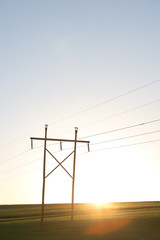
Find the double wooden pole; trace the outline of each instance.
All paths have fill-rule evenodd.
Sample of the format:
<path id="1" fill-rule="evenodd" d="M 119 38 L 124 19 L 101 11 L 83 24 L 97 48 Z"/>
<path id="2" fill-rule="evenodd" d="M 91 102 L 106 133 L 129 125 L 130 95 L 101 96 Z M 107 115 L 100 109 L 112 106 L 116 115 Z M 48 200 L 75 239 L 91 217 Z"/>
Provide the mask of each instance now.
<path id="1" fill-rule="evenodd" d="M 44 209 L 45 191 L 45 179 L 55 170 L 60 166 L 65 170 L 72 179 L 72 198 L 71 215 L 71 220 L 73 223 L 74 217 L 74 198 L 75 180 L 75 173 L 76 159 L 76 155 L 77 143 L 87 143 L 88 145 L 88 152 L 89 150 L 89 145 L 90 141 L 77 140 L 77 138 L 78 128 L 75 128 L 75 138 L 74 140 L 64 139 L 57 139 L 47 138 L 47 133 L 48 125 L 45 125 L 45 138 L 43 138 L 31 137 L 31 148 L 33 148 L 33 140 L 43 140 L 44 142 L 44 150 L 43 169 L 43 177 L 42 196 L 42 203 L 41 222 L 41 232 L 43 232 L 43 227 L 44 213 Z M 74 142 L 74 151 L 67 156 L 61 163 L 54 157 L 46 147 L 47 147 L 47 141 L 59 141 L 60 143 L 60 148 L 62 151 L 62 142 Z M 45 172 L 46 166 L 46 152 L 49 152 L 52 157 L 57 161 L 59 165 L 56 167 L 46 176 Z M 74 153 L 73 166 L 73 175 L 71 176 L 68 172 L 62 165 L 62 163 L 73 153 Z"/>

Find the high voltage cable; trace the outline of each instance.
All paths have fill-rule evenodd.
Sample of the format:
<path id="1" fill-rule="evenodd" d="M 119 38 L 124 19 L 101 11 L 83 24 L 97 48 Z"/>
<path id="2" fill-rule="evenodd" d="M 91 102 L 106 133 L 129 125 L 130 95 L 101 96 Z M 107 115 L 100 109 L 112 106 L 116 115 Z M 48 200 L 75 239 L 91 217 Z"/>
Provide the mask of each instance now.
<path id="1" fill-rule="evenodd" d="M 96 123 L 98 123 L 102 121 L 110 119 L 124 114 L 134 111 L 138 109 L 141 109 L 142 108 L 158 102 L 160 101 L 160 99 L 153 101 L 139 106 L 137 107 L 132 108 L 122 112 L 115 114 L 99 120 L 93 121 L 95 122 L 91 122 L 87 124 L 81 126 L 81 128 L 92 125 Z"/>
<path id="2" fill-rule="evenodd" d="M 9 158 L 6 160 L 2 162 L 0 162 L 0 165 L 5 163 L 9 161 L 22 155 L 32 150 L 27 150 L 25 151 L 24 151 L 14 156 Z"/>
<path id="3" fill-rule="evenodd" d="M 30 161 L 26 163 L 20 165 L 11 169 L 4 171 L 0 172 L 0 174 L 1 174 L 12 171 L 14 170 L 22 167 L 33 163 L 38 161 L 43 158 L 38 158 L 38 159 Z"/>
<path id="4" fill-rule="evenodd" d="M 111 147 L 100 149 L 94 150 L 90 152 L 101 151 L 114 149 L 127 147 L 139 145 L 145 144 L 149 143 L 158 142 L 160 141 L 160 139 L 154 139 L 156 140 L 144 141 L 146 142 L 141 142 L 130 144 L 118 146 Z"/>
<path id="5" fill-rule="evenodd" d="M 0 162 L 0 166 L 2 164 L 4 164 L 9 161 L 18 157 L 26 153 L 31 151 L 31 149 L 24 151 L 14 156 L 9 158 L 6 160 L 2 162 Z M 34 149 L 38 149 L 43 147 L 44 146 L 40 146 L 38 147 L 34 147 Z M 57 145 L 57 143 L 53 144 L 49 144 L 48 146 L 55 145 Z"/>
<path id="6" fill-rule="evenodd" d="M 115 139 L 107 140 L 108 141 L 97 142 L 89 145 L 94 145 L 106 143 L 115 141 L 124 140 L 130 138 L 132 138 L 142 136 L 151 134 L 155 133 L 160 132 L 160 130 L 156 130 L 158 131 L 153 131 L 145 133 L 133 135 L 128 136 Z"/>
<path id="7" fill-rule="evenodd" d="M 50 126 L 63 121 L 76 116 L 88 111 L 89 111 L 98 107 L 105 104 L 113 101 L 125 96 L 137 91 L 144 88 L 154 84 L 160 81 L 160 79 L 153 81 L 147 84 L 141 86 L 129 91 L 124 93 L 112 98 L 98 104 L 92 106 L 76 113 L 71 115 L 58 120 L 54 122 L 49 124 Z"/>
<path id="8" fill-rule="evenodd" d="M 156 83 L 160 82 L 160 79 L 153 81 L 148 83 L 148 84 L 141 85 L 141 86 L 127 92 L 121 94 L 117 96 L 100 103 L 92 106 L 76 113 L 63 118 L 56 121 L 50 124 L 50 125 L 54 125 L 55 124 L 71 118 L 75 116 L 79 115 L 85 112 L 89 111 L 98 107 L 105 104 L 113 101 L 130 94 L 140 90 L 144 88 L 152 85 Z M 24 136 L 14 140 L 0 147 L 0 149 L 8 145 L 14 143 L 12 142 L 18 141 L 26 137 L 32 133 L 40 130 L 43 129 L 42 127 L 38 129 L 33 131 L 28 134 Z"/>
<path id="9" fill-rule="evenodd" d="M 142 108 L 158 102 L 160 101 L 160 99 L 153 101 L 139 106 L 137 107 L 132 108 L 122 112 L 115 114 L 112 115 L 105 118 L 94 121 L 84 125 L 80 126 L 80 128 L 82 128 L 98 123 L 102 121 L 110 119 L 124 114 L 134 111 L 138 109 L 141 109 Z M 72 132 L 70 131 L 66 131 L 68 132 L 64 132 L 67 133 Z M 81 139 L 83 139 L 82 137 Z"/>
<path id="10" fill-rule="evenodd" d="M 115 141 L 124 140 L 130 138 L 132 138 L 142 136 L 151 134 L 155 133 L 160 132 L 160 130 L 155 130 L 157 131 L 153 131 L 145 133 L 133 135 L 128 136 L 114 139 L 104 141 L 100 142 L 90 143 L 90 146 L 100 144 L 111 142 Z M 87 146 L 84 145 L 82 146 L 77 146 L 77 148 L 82 148 Z M 66 148 L 63 150 L 68 150 L 72 148 Z"/>
<path id="11" fill-rule="evenodd" d="M 101 135 L 110 133 L 124 130 L 131 128 L 142 126 L 156 122 L 160 121 L 160 119 L 155 119 L 155 120 L 144 122 L 137 124 L 124 127 L 115 129 L 108 131 L 95 134 L 90 135 L 80 138 L 81 139 L 90 138 L 88 137 L 93 137 Z"/>
<path id="12" fill-rule="evenodd" d="M 89 138 L 87 137 L 92 137 L 105 134 L 117 131 L 124 130 L 130 128 L 136 127 L 148 124 L 160 121 L 160 119 L 155 119 L 157 120 L 153 120 L 151 121 L 145 122 L 138 124 L 134 125 L 121 128 L 112 130 L 110 131 L 105 132 L 101 133 L 96 133 L 98 134 L 90 135 L 79 139 Z M 18 154 L 17 155 L 10 158 L 0 163 L 1 164 L 5 163 L 11 160 L 24 154 L 27 152 L 31 151 L 29 150 L 22 152 Z M 42 148 L 40 147 L 42 146 L 38 147 L 36 148 Z M 51 145 L 50 143 L 49 147 Z M 56 145 L 55 143 L 54 145 Z"/>
<path id="13" fill-rule="evenodd" d="M 16 167 L 2 172 L 0 172 L 0 174 L 6 173 L 15 170 L 16 169 L 30 164 L 34 162 L 38 161 L 43 158 L 38 158 L 39 159 L 33 160 L 29 162 L 18 166 Z M 61 151 L 60 150 L 55 152 L 54 152 L 54 154 Z M 48 166 L 52 166 L 52 164 L 48 164 Z M 24 174 L 21 174 L 17 176 L 20 176 Z M 9 178 L 12 178 L 12 177 L 9 177 Z M 28 172 L 27 172 L 28 173 Z M 14 177 L 14 176 L 13 176 Z M 16 176 L 15 176 L 16 177 Z M 1 180 L 1 179 L 0 180 Z"/>
<path id="14" fill-rule="evenodd" d="M 124 127 L 108 131 L 95 134 L 86 136 L 78 139 L 82 139 L 90 137 L 93 137 L 101 135 L 108 134 L 114 132 L 125 130 L 131 128 L 142 126 L 156 122 L 160 121 L 160 119 L 155 119 L 155 120 L 144 122 L 137 124 Z M 0 163 L 1 164 L 3 164 L 9 161 L 22 155 L 32 150 L 27 150 L 25 151 L 20 153 Z M 65 149 L 63 150 L 68 150 L 69 148 Z M 53 144 L 48 145 L 50 146 Z M 41 147 L 36 147 L 39 148 Z M 54 145 L 56 145 L 55 143 Z"/>
<path id="15" fill-rule="evenodd" d="M 154 140 L 147 141 L 143 142 L 140 142 L 132 144 L 123 145 L 111 147 L 101 149 L 93 150 L 90 152 L 102 151 L 115 149 L 128 147 L 133 146 L 146 144 L 155 142 L 159 142 L 160 140 L 160 139 L 156 139 Z M 40 170 L 40 167 L 39 169 L 35 169 L 26 173 L 21 174 L 14 176 L 12 176 L 8 178 L 0 179 L 0 181 L 1 181 L 12 178 L 28 174 L 32 172 L 34 172 Z M 77 154 L 77 156 L 83 155 L 89 153 L 87 152 L 83 153 Z"/>
<path id="16" fill-rule="evenodd" d="M 18 141 L 27 137 L 31 134 L 40 130 L 43 129 L 42 127 L 36 130 L 34 130 L 27 135 L 24 136 L 17 139 L 15 139 L 5 144 L 0 147 L 0 151 L 3 147 L 5 147 L 13 143 Z"/>
<path id="17" fill-rule="evenodd" d="M 90 151 L 90 153 L 98 151 L 102 151 L 115 149 L 128 147 L 133 146 L 145 144 L 156 142 L 159 142 L 160 140 L 160 139 L 155 139 L 157 140 L 145 141 L 147 142 L 142 142 L 131 144 L 124 145 L 111 147 L 100 149 Z M 76 155 L 79 156 L 80 156 L 88 153 L 89 152 L 86 152 L 82 153 Z"/>

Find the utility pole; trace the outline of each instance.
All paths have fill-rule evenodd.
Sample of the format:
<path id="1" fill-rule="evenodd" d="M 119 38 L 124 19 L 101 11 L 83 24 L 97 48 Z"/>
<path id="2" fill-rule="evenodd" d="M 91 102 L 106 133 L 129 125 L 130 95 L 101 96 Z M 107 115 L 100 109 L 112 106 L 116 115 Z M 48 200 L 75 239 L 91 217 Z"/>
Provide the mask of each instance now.
<path id="1" fill-rule="evenodd" d="M 71 219 L 71 220 L 73 224 L 74 209 L 74 192 L 75 178 L 75 171 L 76 157 L 76 152 L 77 140 L 77 136 L 78 128 L 75 128 L 75 138 L 74 149 L 74 153 L 73 168 L 73 173 L 72 188 L 72 204 Z"/>
<path id="2" fill-rule="evenodd" d="M 46 161 L 46 147 L 47 131 L 48 125 L 45 125 L 45 133 L 44 148 L 44 155 L 43 170 L 43 181 L 42 196 L 42 206 L 41 221 L 41 232 L 43 232 L 43 225 L 44 211 L 44 204 L 45 190 L 45 175 Z"/>
<path id="3" fill-rule="evenodd" d="M 33 140 L 40 140 L 44 141 L 44 150 L 43 169 L 43 178 L 42 197 L 42 203 L 41 222 L 41 232 L 43 232 L 43 228 L 44 210 L 45 190 L 45 181 L 47 177 L 51 174 L 60 166 L 64 169 L 67 174 L 72 178 L 72 197 L 71 216 L 71 220 L 73 223 L 74 217 L 74 197 L 75 179 L 75 171 L 76 159 L 76 155 L 77 143 L 87 143 L 88 147 L 88 153 L 89 151 L 89 145 L 90 141 L 77 140 L 77 136 L 78 128 L 75 128 L 75 138 L 74 140 L 66 139 L 61 139 L 47 138 L 47 131 L 48 125 L 45 125 L 45 137 L 43 138 L 33 137 L 29 138 L 31 139 L 31 147 L 33 150 Z M 60 142 L 60 150 L 62 150 L 62 142 L 74 142 L 74 151 L 73 151 L 61 162 L 59 162 L 55 156 L 47 149 L 47 142 L 49 141 L 56 141 Z M 46 152 L 47 152 L 57 161 L 58 165 L 50 172 L 46 175 L 45 171 L 46 167 Z M 63 167 L 62 163 L 72 155 L 74 152 L 73 167 L 73 176 Z"/>

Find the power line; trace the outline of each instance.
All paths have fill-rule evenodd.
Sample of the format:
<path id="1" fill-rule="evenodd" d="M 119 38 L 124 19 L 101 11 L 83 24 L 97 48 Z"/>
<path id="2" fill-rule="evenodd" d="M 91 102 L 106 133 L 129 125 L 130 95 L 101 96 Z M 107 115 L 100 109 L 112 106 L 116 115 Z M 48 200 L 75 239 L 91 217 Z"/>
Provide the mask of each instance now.
<path id="1" fill-rule="evenodd" d="M 137 124 L 124 127 L 115 129 L 108 131 L 94 134 L 90 135 L 80 138 L 81 139 L 90 138 L 88 137 L 93 137 L 105 134 L 107 134 L 119 131 L 125 130 L 131 128 L 142 126 L 153 123 L 160 121 L 160 119 L 155 119 L 155 120 L 144 122 Z"/>
<path id="2" fill-rule="evenodd" d="M 24 136 L 13 140 L 1 146 L 0 149 L 1 151 L 2 148 L 7 146 L 18 141 L 27 137 L 32 133 L 36 132 L 44 128 L 42 128 L 42 127 L 36 130 L 33 130 L 30 134 L 26 135 L 24 135 Z"/>
<path id="3" fill-rule="evenodd" d="M 133 146 L 145 144 L 156 142 L 159 142 L 160 140 L 160 139 L 155 139 L 157 140 L 153 140 L 144 142 L 140 142 L 132 144 L 123 145 L 111 147 L 100 149 L 90 151 L 90 153 L 98 151 L 102 151 L 115 149 L 128 147 Z M 82 153 L 76 155 L 79 156 L 80 156 L 88 153 L 89 152 L 86 152 Z"/>
<path id="4" fill-rule="evenodd" d="M 26 163 L 20 165 L 14 168 L 4 171 L 0 172 L 0 174 L 6 173 L 14 170 L 22 167 L 33 163 L 38 161 L 43 158 L 38 158 L 38 159 L 30 161 Z"/>
<path id="5" fill-rule="evenodd" d="M 89 137 L 93 137 L 101 135 L 110 133 L 119 131 L 124 130 L 131 128 L 137 127 L 149 124 L 160 121 L 160 119 L 156 119 L 151 121 L 141 123 L 139 124 L 128 126 L 112 130 L 104 132 L 91 135 L 80 138 L 81 139 L 87 138 Z M 29 150 L 31 149 L 24 151 L 12 157 L 11 157 L 4 161 L 0 163 L 0 165 L 5 163 L 22 155 L 32 150 Z M 54 145 L 58 145 L 56 144 L 51 144 L 49 145 L 48 146 Z M 36 147 L 33 149 L 40 148 L 41 148 L 41 146 L 40 147 Z M 69 148 L 65 149 L 63 150 L 68 150 Z"/>
<path id="6" fill-rule="evenodd" d="M 41 169 L 40 168 L 36 169 L 38 168 L 34 169 L 30 171 L 26 172 L 22 174 L 23 173 L 16 175 L 5 178 L 0 179 L 0 181 L 3 181 L 4 180 L 13 178 L 21 176 L 27 175 L 33 172 L 40 171 Z"/>
<path id="7" fill-rule="evenodd" d="M 111 147 L 101 149 L 93 150 L 92 152 L 98 151 L 109 150 L 113 149 L 122 148 L 133 146 L 145 144 L 149 143 L 158 142 L 160 141 L 160 139 L 156 139 L 156 140 L 147 141 L 143 142 L 139 142 L 137 143 L 124 145 Z"/>
<path id="8" fill-rule="evenodd" d="M 140 86 L 134 89 L 127 92 L 121 94 L 117 96 L 100 103 L 92 106 L 76 113 L 63 118 L 56 121 L 50 124 L 50 126 L 63 121 L 71 118 L 81 114 L 85 112 L 89 111 L 98 107 L 105 104 L 113 101 L 130 94 L 135 92 L 152 85 L 157 83 L 160 82 L 160 79 L 156 80 L 155 80 L 146 84 Z M 42 128 L 42 127 L 40 128 L 35 130 L 24 136 L 14 140 L 8 143 L 7 143 L 0 147 L 0 149 L 15 142 L 16 141 L 18 141 L 30 135 L 34 132 L 36 132 L 44 128 Z"/>
<path id="9" fill-rule="evenodd" d="M 142 108 L 158 102 L 160 101 L 160 99 L 153 101 L 139 106 L 135 107 L 119 113 L 112 115 L 102 119 L 97 120 L 93 122 L 91 122 L 87 124 L 81 126 L 81 128 L 82 128 L 92 125 L 96 123 L 98 123 L 102 121 L 110 119 L 124 114 L 134 111 L 138 109 L 141 109 Z"/>
<path id="10" fill-rule="evenodd" d="M 71 118 L 81 114 L 85 112 L 89 111 L 98 107 L 105 104 L 113 101 L 125 96 L 137 91 L 149 86 L 154 84 L 160 82 L 160 79 L 153 81 L 147 84 L 141 86 L 129 91 L 124 93 L 112 98 L 98 104 L 92 106 L 76 113 L 63 118 L 58 120 L 54 122 L 49 124 L 50 126 L 58 123 Z"/>
<path id="11" fill-rule="evenodd" d="M 25 151 L 24 151 L 14 156 L 9 158 L 6 160 L 2 162 L 0 162 L 0 166 L 2 164 L 4 164 L 9 161 L 18 157 L 32 150 L 27 150 Z"/>
<path id="12" fill-rule="evenodd" d="M 39 158 L 35 160 L 33 160 L 31 161 L 23 164 L 11 169 L 1 172 L 0 173 L 1 174 L 9 172 L 21 167 L 28 165 L 32 163 L 40 160 L 41 159 L 43 158 Z M 60 152 L 60 150 L 59 150 L 55 152 L 54 153 L 54 154 L 58 152 Z M 47 166 L 51 166 L 53 164 L 50 164 Z"/>
<path id="13" fill-rule="evenodd" d="M 94 145 L 106 143 L 115 141 L 124 140 L 130 138 L 132 138 L 142 136 L 151 134 L 155 133 L 160 132 L 160 130 L 156 130 L 158 131 L 153 131 L 145 133 L 133 135 L 119 138 L 115 139 L 107 140 L 108 141 L 97 142 L 89 145 Z"/>
<path id="14" fill-rule="evenodd" d="M 9 161 L 18 157 L 32 150 L 30 149 L 25 151 L 24 151 L 14 156 L 9 158 L 6 160 L 2 162 L 0 162 L 0 166 L 2 164 L 4 164 Z M 38 147 L 34 147 L 34 149 L 38 149 L 43 147 L 44 146 L 40 146 Z M 59 143 L 54 143 L 56 144 L 49 144 L 48 146 L 56 145 Z"/>
<path id="15" fill-rule="evenodd" d="M 101 144 L 110 142 L 122 140 L 136 137 L 143 136 L 151 134 L 160 132 L 160 130 L 155 130 L 157 131 L 153 131 L 140 134 L 133 135 L 119 138 L 109 140 L 105 141 L 98 142 L 92 143 L 90 143 L 90 146 Z M 84 145 L 82 146 L 77 146 L 77 148 L 83 148 L 87 146 Z M 73 148 L 64 148 L 66 149 L 62 149 L 65 150 L 69 150 Z"/>
<path id="16" fill-rule="evenodd" d="M 119 113 L 112 115 L 102 119 L 97 120 L 93 122 L 91 122 L 87 124 L 80 126 L 82 128 L 95 124 L 99 122 L 113 118 L 127 113 L 134 111 L 138 109 L 141 109 L 142 108 L 158 102 L 160 101 L 160 99 L 153 101 L 139 106 L 135 107 Z M 70 132 L 71 131 L 67 131 L 66 133 Z M 83 139 L 82 137 L 81 139 Z"/>
<path id="17" fill-rule="evenodd" d="M 99 133 L 85 137 L 80 138 L 80 139 L 96 136 L 104 134 L 106 134 L 118 131 L 123 130 L 130 128 L 137 127 L 152 123 L 160 121 L 160 119 L 156 119 L 151 121 L 141 123 L 139 124 L 134 125 L 121 128 L 112 130 L 110 131 L 105 132 L 101 133 Z M 150 134 L 160 132 L 160 130 L 156 130 L 156 131 L 149 132 L 141 134 L 134 135 L 120 138 L 116 139 L 109 140 L 101 142 L 98 142 L 90 144 L 91 145 L 95 145 L 97 144 L 109 142 L 121 140 L 129 138 L 141 136 Z M 85 145 L 81 146 L 77 146 L 77 148 L 82 148 L 87 146 Z M 73 148 L 66 148 L 62 150 L 68 150 Z M 49 144 L 51 145 L 47 145 L 50 146 L 55 144 Z"/>
<path id="18" fill-rule="evenodd" d="M 137 110 L 150 105 L 156 103 L 160 101 L 160 99 L 153 101 L 139 106 L 135 107 L 119 113 L 115 114 L 112 115 L 105 118 L 94 121 L 87 124 L 85 124 L 79 127 L 82 128 L 98 123 L 102 121 L 107 120 L 112 118 L 117 117 L 130 112 Z M 71 129 L 70 131 L 67 131 L 63 134 L 71 132 Z M 82 137 L 81 139 L 83 139 Z"/>
<path id="19" fill-rule="evenodd" d="M 155 119 L 155 120 L 144 122 L 134 125 L 128 126 L 121 128 L 115 129 L 110 131 L 99 133 L 92 135 L 84 137 L 83 138 L 93 137 L 96 136 L 110 133 L 123 130 L 136 127 L 141 126 L 142 126 L 153 123 L 160 121 L 160 119 Z M 156 130 L 158 131 L 154 131 L 141 134 L 134 135 L 120 138 L 116 139 L 108 140 L 109 141 L 97 142 L 90 145 L 92 145 L 101 144 L 107 142 L 116 141 L 129 138 L 136 137 L 149 134 L 155 133 L 160 131 L 160 130 Z M 22 152 L 18 154 L 17 155 L 10 158 L 5 161 L 0 163 L 1 164 L 5 163 L 24 154 L 30 151 L 31 150 L 27 150 L 27 151 Z M 23 166 L 27 165 L 40 159 L 39 157 L 39 159 L 31 161 L 27 163 L 21 165 L 9 170 L 2 172 L 1 173 L 1 174 L 9 171 L 12 171 Z M 68 150 L 69 148 L 65 149 L 63 150 Z M 54 144 L 51 144 L 48 146 L 52 145 Z M 83 147 L 85 146 L 81 146 L 79 147 Z M 113 148 L 115 148 L 114 146 Z M 57 152 L 59 152 L 58 150 Z"/>
<path id="20" fill-rule="evenodd" d="M 128 147 L 133 146 L 145 144 L 149 143 L 158 142 L 160 141 L 160 139 L 158 139 L 149 141 L 135 143 L 133 144 L 129 144 L 117 146 L 110 147 L 101 149 L 93 150 L 90 152 L 102 151 L 106 150 L 110 150 L 115 149 Z M 37 168 L 33 170 L 22 174 L 20 174 L 6 178 L 0 179 L 0 181 L 3 181 L 4 180 L 13 178 L 21 176 L 32 173 L 32 172 L 39 171 L 40 169 L 39 167 L 37 170 Z M 87 152 L 83 153 L 77 154 L 77 156 L 83 155 L 89 153 Z M 92 145 L 94 145 L 93 143 Z M 65 150 L 67 150 L 66 148 Z M 58 150 L 57 152 L 59 152 Z"/>
<path id="21" fill-rule="evenodd" d="M 155 130 L 157 131 L 153 131 L 145 133 L 133 135 L 128 136 L 114 139 L 109 140 L 105 141 L 97 142 L 90 144 L 90 146 L 101 144 L 111 142 L 122 140 L 123 140 L 136 137 L 143 136 L 151 134 L 160 132 L 160 130 Z M 79 146 L 76 148 L 81 148 L 86 147 L 84 145 L 83 146 Z M 72 148 L 67 148 L 63 150 L 68 150 Z"/>

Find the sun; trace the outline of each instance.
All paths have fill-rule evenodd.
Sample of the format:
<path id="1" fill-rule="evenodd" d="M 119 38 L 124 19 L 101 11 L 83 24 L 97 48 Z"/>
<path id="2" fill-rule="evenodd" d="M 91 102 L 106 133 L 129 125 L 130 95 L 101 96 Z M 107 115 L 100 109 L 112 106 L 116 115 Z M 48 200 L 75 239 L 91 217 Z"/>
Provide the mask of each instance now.
<path id="1" fill-rule="evenodd" d="M 94 202 L 93 205 L 95 208 L 110 208 L 112 204 L 113 203 L 100 201 L 98 202 Z"/>

